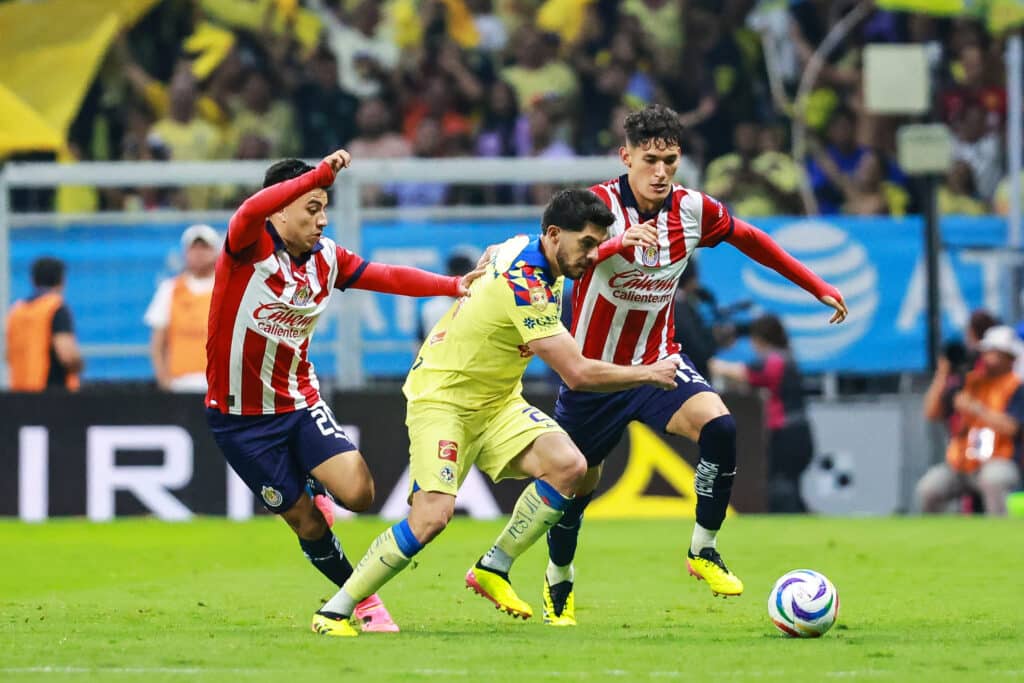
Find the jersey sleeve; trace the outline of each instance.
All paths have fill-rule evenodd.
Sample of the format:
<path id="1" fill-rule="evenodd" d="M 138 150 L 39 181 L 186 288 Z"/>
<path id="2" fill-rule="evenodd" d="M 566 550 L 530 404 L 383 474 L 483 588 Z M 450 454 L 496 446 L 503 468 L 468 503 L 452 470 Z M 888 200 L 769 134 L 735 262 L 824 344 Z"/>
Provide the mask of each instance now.
<path id="1" fill-rule="evenodd" d="M 715 247 L 730 236 L 734 228 L 733 218 L 723 203 L 704 193 L 698 193 L 702 206 L 700 223 L 701 237 L 697 247 Z"/>
<path id="2" fill-rule="evenodd" d="M 169 324 L 173 290 L 174 285 L 173 280 L 168 279 L 161 282 L 144 314 L 144 323 L 152 329 L 166 328 Z"/>
<path id="3" fill-rule="evenodd" d="M 369 262 L 356 254 L 337 245 L 335 246 L 338 266 L 338 273 L 334 287 L 343 291 L 352 286 L 357 282 L 364 272 Z"/>
<path id="4" fill-rule="evenodd" d="M 524 343 L 557 335 L 566 330 L 561 320 L 559 308 L 556 298 L 550 287 L 539 280 L 528 279 L 505 273 L 504 276 L 509 289 L 501 294 L 505 312 Z"/>
<path id="5" fill-rule="evenodd" d="M 70 310 L 66 305 L 61 305 L 55 312 L 52 321 L 51 331 L 53 334 L 60 333 L 73 333 L 73 322 Z"/>

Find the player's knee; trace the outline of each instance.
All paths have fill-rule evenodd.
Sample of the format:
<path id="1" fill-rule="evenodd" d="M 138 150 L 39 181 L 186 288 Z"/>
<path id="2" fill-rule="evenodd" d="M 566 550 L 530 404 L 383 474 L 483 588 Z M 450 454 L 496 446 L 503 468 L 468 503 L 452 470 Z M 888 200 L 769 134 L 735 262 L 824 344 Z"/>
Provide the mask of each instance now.
<path id="1" fill-rule="evenodd" d="M 587 463 L 583 455 L 578 450 L 572 449 L 553 459 L 547 468 L 548 474 L 544 477 L 563 494 L 570 495 L 574 493 L 583 481 L 587 473 Z"/>
<path id="2" fill-rule="evenodd" d="M 707 421 L 702 427 L 700 432 L 699 443 L 701 450 L 701 457 L 731 469 L 735 465 L 736 442 L 736 426 L 735 421 L 731 414 L 726 413 Z"/>
<path id="3" fill-rule="evenodd" d="M 446 496 L 452 500 L 433 500 L 426 504 L 416 504 L 419 502 L 414 499 L 414 505 L 409 517 L 409 522 L 412 532 L 421 543 L 426 544 L 440 534 L 448 525 L 454 514 L 454 498 Z"/>
<path id="4" fill-rule="evenodd" d="M 290 510 L 281 515 L 299 538 L 306 540 L 319 540 L 326 534 L 329 528 L 323 516 L 315 506 L 304 506 L 298 504 Z"/>

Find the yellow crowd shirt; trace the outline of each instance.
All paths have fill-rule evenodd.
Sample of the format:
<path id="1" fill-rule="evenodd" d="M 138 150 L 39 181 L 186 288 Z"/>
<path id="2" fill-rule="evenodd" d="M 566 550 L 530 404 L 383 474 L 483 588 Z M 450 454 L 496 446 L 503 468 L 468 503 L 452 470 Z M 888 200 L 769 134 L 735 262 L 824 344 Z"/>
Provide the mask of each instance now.
<path id="1" fill-rule="evenodd" d="M 458 300 L 427 335 L 404 385 L 403 392 L 409 401 L 424 400 L 447 403 L 464 410 L 479 410 L 522 392 L 521 379 L 533 354 L 527 346 L 529 342 L 566 332 L 561 320 L 562 277 L 552 278 L 538 239 L 521 235 L 506 241 L 494 253 L 484 275 L 472 284 L 469 296 Z"/>

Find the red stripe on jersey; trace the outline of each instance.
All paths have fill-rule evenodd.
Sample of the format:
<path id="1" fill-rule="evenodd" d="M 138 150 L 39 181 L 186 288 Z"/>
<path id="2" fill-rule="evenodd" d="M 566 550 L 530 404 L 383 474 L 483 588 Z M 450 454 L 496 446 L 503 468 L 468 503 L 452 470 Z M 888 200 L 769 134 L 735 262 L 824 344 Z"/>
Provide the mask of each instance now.
<path id="1" fill-rule="evenodd" d="M 208 319 L 207 364 L 206 370 L 208 385 L 206 405 L 224 412 L 229 410 L 227 399 L 230 389 L 230 359 L 235 320 L 245 291 L 255 270 L 252 264 L 232 268 L 232 258 L 222 251 L 215 268 L 222 277 L 217 277 L 211 299 L 211 305 Z M 216 406 L 211 405 L 211 401 L 216 401 Z M 241 397 L 234 397 L 237 402 Z"/>
<path id="2" fill-rule="evenodd" d="M 679 353 L 681 346 L 675 339 L 674 317 L 675 307 L 671 302 L 668 306 L 668 313 L 666 325 L 667 333 L 667 340 L 666 351 L 667 355 Z"/>
<path id="3" fill-rule="evenodd" d="M 630 310 L 626 316 L 614 354 L 613 363 L 621 365 L 628 365 L 632 364 L 637 343 L 648 315 L 647 311 L 639 310 Z"/>
<path id="4" fill-rule="evenodd" d="M 263 384 L 261 380 L 261 371 L 266 352 L 267 338 L 247 328 L 244 337 L 242 354 L 241 403 L 243 414 L 261 414 L 263 402 Z"/>
<path id="5" fill-rule="evenodd" d="M 317 390 L 312 385 L 310 378 L 310 373 L 311 365 L 308 359 L 308 351 L 309 339 L 307 338 L 300 347 L 299 351 L 300 355 L 300 360 L 297 366 L 296 370 L 298 390 L 306 399 L 308 405 L 313 405 L 317 400 Z"/>
<path id="6" fill-rule="evenodd" d="M 317 279 L 319 283 L 320 289 L 319 293 L 315 296 L 315 302 L 319 303 L 330 293 L 331 287 L 328 281 L 330 268 L 325 258 L 321 251 L 314 254 L 317 273 Z"/>
<path id="7" fill-rule="evenodd" d="M 605 205 L 611 208 L 611 202 L 612 200 L 607 186 L 601 184 L 590 187 L 590 191 L 597 195 Z"/>
<path id="8" fill-rule="evenodd" d="M 643 364 L 649 364 L 657 362 L 659 359 L 661 343 L 663 338 L 664 326 L 668 310 L 672 307 L 668 305 L 659 310 L 647 342 L 643 358 Z"/>
<path id="9" fill-rule="evenodd" d="M 598 294 L 590 319 L 587 331 L 587 336 L 581 353 L 586 357 L 594 359 L 601 359 L 612 323 L 616 308 L 614 304 Z"/>
<path id="10" fill-rule="evenodd" d="M 276 296 L 281 296 L 287 284 L 287 283 L 282 273 L 282 269 L 280 267 L 277 271 L 265 280 L 268 287 L 273 291 Z"/>
<path id="11" fill-rule="evenodd" d="M 574 284 L 572 294 L 572 315 L 571 334 L 575 335 L 580 317 L 579 313 L 591 280 L 596 270 L 592 267 L 585 271 L 584 275 Z"/>
<path id="12" fill-rule="evenodd" d="M 294 407 L 294 399 L 290 397 L 288 384 L 292 361 L 295 355 L 294 350 L 285 344 L 279 343 L 276 348 L 271 385 L 275 394 L 275 411 L 281 412 Z"/>
<path id="13" fill-rule="evenodd" d="M 671 207 L 667 217 L 667 230 L 669 242 L 669 248 L 670 262 L 676 262 L 682 260 L 686 254 L 686 249 L 685 236 L 681 220 L 680 209 L 680 204 L 685 192 L 673 192 Z"/>

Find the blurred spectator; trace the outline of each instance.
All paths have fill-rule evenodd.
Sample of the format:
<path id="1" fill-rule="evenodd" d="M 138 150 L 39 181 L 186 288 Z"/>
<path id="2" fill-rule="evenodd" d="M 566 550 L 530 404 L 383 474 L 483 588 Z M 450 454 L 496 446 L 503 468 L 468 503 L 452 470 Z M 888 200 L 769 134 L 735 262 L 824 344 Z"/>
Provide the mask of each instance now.
<path id="1" fill-rule="evenodd" d="M 800 493 L 800 476 L 813 458 L 814 448 L 812 434 L 806 413 L 802 385 L 802 377 L 791 352 L 787 333 L 778 317 L 771 315 L 764 315 L 751 322 L 750 339 L 759 360 L 752 364 L 737 363 L 711 359 L 710 368 L 713 375 L 724 377 L 750 386 L 769 389 L 766 424 L 768 431 L 768 495 L 769 511 L 779 513 L 802 513 L 808 511 Z"/>
<path id="2" fill-rule="evenodd" d="M 529 114 L 530 140 L 531 156 L 543 159 L 565 159 L 575 157 L 575 152 L 567 143 L 555 137 L 555 127 L 550 116 L 544 108 L 536 107 Z M 535 183 L 530 188 L 530 201 L 535 205 L 542 205 L 547 203 L 558 187 L 554 184 L 548 183 Z"/>
<path id="3" fill-rule="evenodd" d="M 993 199 L 993 207 L 996 213 L 1005 216 L 1009 215 L 1010 209 L 1010 198 L 1011 184 L 1009 174 L 998 183 Z M 1024 172 L 1018 178 L 1021 193 L 1024 197 Z"/>
<path id="4" fill-rule="evenodd" d="M 168 89 L 169 103 L 167 115 L 154 123 L 150 130 L 150 136 L 155 138 L 169 150 L 170 158 L 174 160 L 206 160 L 218 158 L 224 152 L 220 133 L 214 125 L 198 116 L 196 109 L 197 84 L 186 63 L 182 62 L 176 70 Z"/>
<path id="5" fill-rule="evenodd" d="M 411 100 L 406 110 L 402 124 L 403 134 L 410 142 L 415 140 L 420 123 L 428 117 L 439 122 L 442 137 L 450 137 L 468 133 L 471 128 L 469 119 L 458 111 L 455 105 L 453 91 L 449 83 L 441 77 L 431 77 L 422 84 L 422 89 Z"/>
<path id="6" fill-rule="evenodd" d="M 980 104 L 971 101 L 963 108 L 955 127 L 955 139 L 953 149 L 953 159 L 965 162 L 971 167 L 980 196 L 986 200 L 991 199 L 1002 175 L 1001 158 L 1001 145 L 999 136 L 989 130 L 986 123 L 986 113 Z"/>
<path id="7" fill-rule="evenodd" d="M 905 213 L 908 196 L 899 187 L 885 181 L 885 160 L 877 150 L 867 150 L 862 154 L 851 178 L 837 175 L 836 180 L 844 196 L 843 213 L 862 216 L 885 215 L 901 215 Z"/>
<path id="8" fill-rule="evenodd" d="M 253 68 L 245 77 L 241 93 L 234 104 L 234 118 L 231 124 L 231 149 L 235 148 L 243 135 L 253 133 L 271 142 L 271 156 L 276 157 L 289 157 L 299 152 L 301 148 L 294 110 L 287 100 L 274 98 L 268 78 L 264 73 Z"/>
<path id="9" fill-rule="evenodd" d="M 455 297 L 444 297 L 440 296 L 428 299 L 421 305 L 418 326 L 418 335 L 420 342 L 424 341 L 431 330 L 457 300 Z M 479 255 L 473 250 L 468 248 L 456 248 L 449 254 L 446 265 L 446 274 L 450 276 L 462 276 L 472 271 Z"/>
<path id="10" fill-rule="evenodd" d="M 967 373 L 977 365 L 978 357 L 978 344 L 989 329 L 999 324 L 998 319 L 986 310 L 979 309 L 972 312 L 965 328 L 963 341 L 951 340 L 946 343 L 941 354 L 936 360 L 936 369 L 923 400 L 923 411 L 926 419 L 945 423 L 949 435 L 959 431 L 959 417 L 953 409 L 953 397 L 963 388 Z"/>
<path id="11" fill-rule="evenodd" d="M 298 88 L 294 97 L 294 107 L 298 115 L 298 124 L 302 134 L 302 155 L 311 159 L 326 154 L 325 150 L 334 150 L 346 147 L 358 133 L 356 118 L 359 102 L 356 97 L 342 88 L 339 83 L 337 62 L 329 51 L 322 49 L 313 54 L 308 71 L 309 79 Z"/>
<path id="12" fill-rule="evenodd" d="M 556 97 L 568 101 L 574 100 L 579 88 L 576 75 L 566 62 L 552 57 L 544 40 L 552 40 L 551 34 L 542 34 L 532 27 L 524 26 L 518 30 L 512 42 L 515 54 L 515 64 L 502 70 L 500 77 L 512 86 L 516 94 L 518 106 L 524 111 L 532 108 L 539 100 L 549 97 Z"/>
<path id="13" fill-rule="evenodd" d="M 391 183 L 386 186 L 400 208 L 439 206 L 445 204 L 449 189 L 446 183 L 422 181 L 420 182 L 399 182 Z M 436 119 L 426 118 L 419 122 L 413 146 L 413 157 L 421 159 L 440 158 L 443 154 L 441 126 Z"/>
<path id="14" fill-rule="evenodd" d="M 800 195 L 801 169 L 784 153 L 763 148 L 759 137 L 760 131 L 758 125 L 752 122 L 741 122 L 734 129 L 734 152 L 712 161 L 707 168 L 704 184 L 705 191 L 728 204 L 733 213 L 750 217 L 800 214 L 803 208 Z M 765 142 L 769 145 L 774 145 L 774 140 L 767 136 Z"/>
<path id="15" fill-rule="evenodd" d="M 467 0 L 467 4 L 473 15 L 474 24 L 479 35 L 479 42 L 478 47 L 484 51 L 495 52 L 503 50 L 508 42 L 508 32 L 506 26 L 494 11 L 494 0 Z"/>
<path id="16" fill-rule="evenodd" d="M 686 3 L 682 0 L 623 0 L 620 11 L 623 15 L 635 17 L 646 35 L 649 36 L 653 49 L 665 54 L 667 58 L 677 61 L 680 56 L 686 34 L 683 11 Z"/>
<path id="17" fill-rule="evenodd" d="M 6 344 L 10 391 L 39 392 L 51 389 L 77 390 L 79 386 L 79 374 L 83 367 L 83 361 L 74 332 L 71 313 L 63 298 L 65 279 L 65 264 L 53 257 L 43 257 L 34 261 L 31 267 L 31 276 L 34 292 L 29 298 L 15 302 L 6 321 Z"/>
<path id="18" fill-rule="evenodd" d="M 409 157 L 412 153 L 412 145 L 394 130 L 390 112 L 383 99 L 372 97 L 361 102 L 357 114 L 357 126 L 360 134 L 350 144 L 348 149 L 354 161 L 377 158 L 384 159 Z M 388 197 L 380 186 L 365 184 L 361 185 L 361 202 L 366 206 L 376 206 L 394 202 L 393 198 Z"/>
<path id="19" fill-rule="evenodd" d="M 311 5 L 324 18 L 328 44 L 338 61 L 338 79 L 342 88 L 360 98 L 378 95 L 382 92 L 383 86 L 390 78 L 389 73 L 399 64 L 400 50 L 387 28 L 381 21 L 381 3 L 374 0 L 358 0 L 354 2 L 326 2 L 322 0 L 312 0 Z M 346 15 L 342 9 L 343 4 L 353 7 Z"/>
<path id="20" fill-rule="evenodd" d="M 207 323 L 214 282 L 214 270 L 222 241 L 216 231 L 208 225 L 196 224 L 186 229 L 181 236 L 181 247 L 183 251 L 184 269 L 181 274 L 161 282 L 144 316 L 145 324 L 151 328 L 150 355 L 158 388 L 166 391 L 201 393 L 206 391 L 206 355 Z"/>
<path id="21" fill-rule="evenodd" d="M 941 94 L 941 114 L 946 123 L 953 125 L 960 120 L 969 105 L 979 105 L 985 114 L 985 123 L 987 128 L 994 131 L 1000 129 L 1005 119 L 1007 102 L 1005 87 L 1001 84 L 993 82 L 991 70 L 986 67 L 985 53 L 980 45 L 966 45 L 960 50 L 958 62 L 952 65 L 952 69 L 956 83 Z"/>
<path id="22" fill-rule="evenodd" d="M 530 147 L 530 129 L 528 117 L 520 114 L 512 87 L 504 81 L 496 81 L 491 86 L 476 137 L 475 155 L 482 157 L 515 157 L 528 155 Z M 521 203 L 526 189 L 509 185 L 496 185 L 492 184 L 482 188 L 483 200 L 485 204 L 506 204 Z"/>
<path id="23" fill-rule="evenodd" d="M 710 377 L 709 361 L 715 354 L 731 345 L 735 339 L 735 328 L 730 324 L 709 324 L 702 311 L 705 307 L 718 308 L 714 295 L 703 287 L 699 279 L 699 270 L 696 259 L 691 258 L 681 276 L 675 298 L 675 303 L 673 312 L 675 324 L 675 341 L 680 344 L 692 362 L 695 369 L 704 377 Z"/>
<path id="24" fill-rule="evenodd" d="M 1020 445 L 1021 425 L 1024 421 L 1024 389 L 1013 371 L 1015 361 L 1024 351 L 1024 346 L 1010 326 L 994 326 L 986 332 L 979 345 L 981 356 L 977 367 L 968 373 L 964 387 L 954 396 L 953 409 L 960 419 L 956 431 L 952 433 L 946 452 L 946 461 L 929 469 L 917 485 L 916 494 L 921 510 L 927 513 L 941 512 L 953 500 L 966 493 L 980 494 L 987 515 L 1006 515 L 1006 496 L 1020 485 L 1021 477 L 1015 459 Z"/>
<path id="25" fill-rule="evenodd" d="M 988 213 L 988 209 L 984 202 L 978 199 L 971 167 L 965 161 L 956 161 L 952 165 L 943 183 L 938 190 L 938 210 L 941 215 L 984 215 Z"/>

